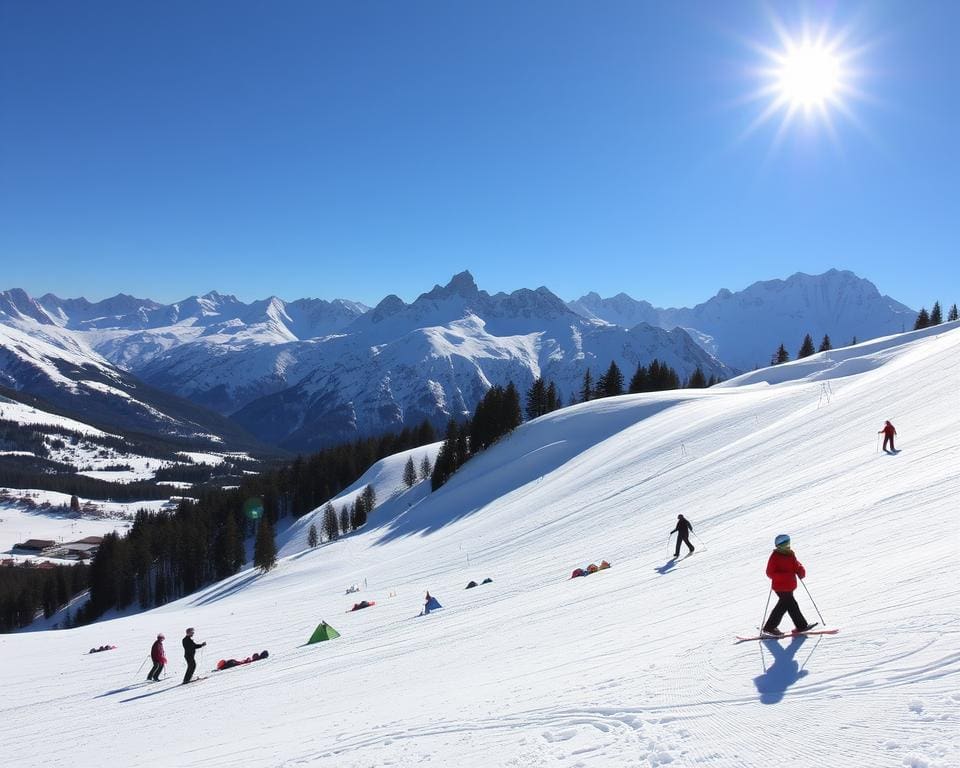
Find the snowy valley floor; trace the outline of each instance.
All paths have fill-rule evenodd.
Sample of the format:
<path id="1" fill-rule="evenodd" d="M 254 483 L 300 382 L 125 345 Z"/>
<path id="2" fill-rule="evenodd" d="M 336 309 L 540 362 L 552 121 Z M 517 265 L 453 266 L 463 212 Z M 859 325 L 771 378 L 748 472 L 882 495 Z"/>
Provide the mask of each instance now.
<path id="1" fill-rule="evenodd" d="M 607 399 L 567 408 L 522 426 L 512 436 L 466 465 L 442 490 L 428 495 L 423 485 L 400 491 L 406 452 L 379 463 L 356 486 L 375 483 L 382 502 L 364 532 L 311 550 L 305 544 L 309 515 L 285 531 L 279 568 L 263 577 L 248 571 L 163 608 L 74 630 L 1 636 L 0 758 L 5 765 L 138 766 L 588 766 L 904 766 L 934 768 L 960 765 L 960 585 L 954 566 L 960 541 L 960 328 L 955 324 L 870 342 L 754 373 L 719 387 Z M 734 644 L 734 635 L 755 631 L 770 587 L 763 571 L 775 534 L 788 532 L 808 574 L 806 584 L 836 636 Z M 268 648 L 271 657 L 183 688 L 179 640 L 188 625 L 207 643 L 198 670 Z M 679 512 L 695 523 L 697 554 L 671 564 L 666 540 Z M 168 678 L 150 686 L 140 665 L 157 631 L 167 634 Z M 897 455 L 876 452 L 876 432 L 889 417 L 900 431 Z M 303 645 L 322 617 L 343 637 L 311 646 Z M 573 568 L 606 559 L 612 569 L 569 581 Z M 417 619 L 426 588 L 446 607 Z M 809 620 L 818 616 L 802 588 L 796 594 Z M 86 656 L 88 647 L 116 643 L 115 651 Z M 345 613 L 360 598 L 377 602 L 367 610 Z M 490 576 L 494 583 L 464 591 L 466 582 Z M 344 595 L 346 586 L 367 580 L 361 593 Z"/>

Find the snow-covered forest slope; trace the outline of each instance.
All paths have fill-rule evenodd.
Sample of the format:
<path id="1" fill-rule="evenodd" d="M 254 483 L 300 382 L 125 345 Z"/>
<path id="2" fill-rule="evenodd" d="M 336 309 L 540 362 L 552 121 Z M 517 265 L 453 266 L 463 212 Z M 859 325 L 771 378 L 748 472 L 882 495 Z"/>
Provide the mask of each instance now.
<path id="1" fill-rule="evenodd" d="M 380 504 L 362 533 L 311 550 L 305 544 L 309 515 L 282 533 L 280 566 L 263 577 L 248 571 L 163 608 L 74 630 L 0 636 L 4 686 L 0 738 L 6 765 L 95 765 L 106 759 L 123 766 L 586 766 L 955 766 L 960 764 L 960 587 L 952 569 L 960 542 L 958 448 L 960 428 L 960 325 L 953 323 L 823 354 L 739 378 L 719 387 L 619 397 L 574 405 L 528 423 L 464 467 L 432 495 L 422 483 L 403 491 L 400 476 L 409 453 L 383 461 L 347 493 L 375 481 Z M 733 644 L 734 634 L 754 632 L 770 589 L 763 567 L 778 533 L 788 533 L 807 572 L 806 585 L 836 637 Z M 183 688 L 179 640 L 188 625 L 207 643 L 199 670 L 267 648 L 270 657 Z M 667 539 L 679 512 L 694 522 L 696 555 L 673 563 Z M 148 685 L 142 664 L 157 631 L 167 633 L 168 678 Z M 897 426 L 897 454 L 879 453 L 876 434 L 887 418 Z M 335 641 L 304 645 L 322 617 L 342 634 Z M 611 569 L 571 581 L 573 568 L 607 559 Z M 416 619 L 427 588 L 445 608 Z M 809 619 L 820 619 L 803 587 L 796 594 Z M 365 611 L 345 612 L 360 599 L 377 602 Z M 118 649 L 89 656 L 86 649 L 108 643 Z M 494 582 L 465 591 L 468 580 Z"/>

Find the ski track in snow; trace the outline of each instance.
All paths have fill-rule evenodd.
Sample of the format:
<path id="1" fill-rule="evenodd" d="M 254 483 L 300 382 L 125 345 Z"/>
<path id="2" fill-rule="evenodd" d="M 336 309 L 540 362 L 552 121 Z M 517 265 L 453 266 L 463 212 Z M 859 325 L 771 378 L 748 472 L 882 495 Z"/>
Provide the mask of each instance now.
<path id="1" fill-rule="evenodd" d="M 957 433 L 960 428 L 960 329 L 953 325 L 873 343 L 853 375 L 832 380 L 832 396 L 825 404 L 809 362 L 796 382 L 783 365 L 778 384 L 628 396 L 574 406 L 530 423 L 467 465 L 439 492 L 399 491 L 407 455 L 418 461 L 425 449 L 399 454 L 371 469 L 381 503 L 366 530 L 310 551 L 303 548 L 310 516 L 291 525 L 280 541 L 283 560 L 264 577 L 245 571 L 171 605 L 75 630 L 0 636 L 4 696 L 0 704 L 0 741 L 5 765 L 98 765 L 212 767 L 267 766 L 475 766 L 591 768 L 641 766 L 899 766 L 941 768 L 960 765 L 960 586 L 951 573 L 960 534 Z M 775 533 L 790 532 L 818 607 L 839 635 L 734 644 L 734 636 L 758 626 L 769 583 L 762 573 Z M 209 646 L 197 656 L 203 683 L 183 688 L 179 632 L 190 624 Z M 665 541 L 679 511 L 693 520 L 697 556 L 671 564 L 674 540 Z M 160 684 L 143 684 L 145 656 L 157 631 L 165 631 L 170 665 Z M 876 452 L 875 433 L 888 417 L 900 432 L 896 457 Z M 210 674 L 218 658 L 241 658 L 264 648 L 269 659 Z M 343 637 L 313 646 L 302 645 L 322 617 Z M 571 570 L 603 559 L 613 568 L 571 581 Z M 445 608 L 416 619 L 426 588 Z M 802 586 L 796 596 L 808 618 L 819 619 Z M 344 613 L 360 598 L 377 601 L 366 611 Z M 86 656 L 87 648 L 109 642 L 118 649 Z M 464 584 L 488 576 L 495 582 L 466 591 Z M 345 587 L 366 580 L 366 590 L 345 596 Z M 364 487 L 363 478 L 342 499 Z"/>

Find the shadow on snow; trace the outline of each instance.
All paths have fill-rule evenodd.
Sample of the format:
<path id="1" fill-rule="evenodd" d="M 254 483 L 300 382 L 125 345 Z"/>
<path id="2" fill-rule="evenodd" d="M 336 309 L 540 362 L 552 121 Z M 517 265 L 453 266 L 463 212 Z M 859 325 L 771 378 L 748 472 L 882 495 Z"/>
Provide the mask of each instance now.
<path id="1" fill-rule="evenodd" d="M 776 704 L 782 701 L 788 688 L 810 673 L 804 668 L 819 644 L 821 637 L 807 656 L 803 666 L 799 665 L 795 658 L 796 654 L 807 639 L 806 635 L 792 638 L 788 646 L 781 646 L 779 640 L 771 639 L 761 641 L 761 655 L 764 644 L 773 656 L 773 663 L 764 673 L 753 680 L 760 695 L 760 701 L 765 704 Z"/>

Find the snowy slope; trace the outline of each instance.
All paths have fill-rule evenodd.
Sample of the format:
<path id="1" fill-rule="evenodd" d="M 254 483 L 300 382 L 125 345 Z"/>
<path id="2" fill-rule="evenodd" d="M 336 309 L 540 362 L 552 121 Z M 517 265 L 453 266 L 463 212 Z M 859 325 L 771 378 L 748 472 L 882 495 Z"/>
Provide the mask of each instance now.
<path id="1" fill-rule="evenodd" d="M 530 423 L 467 465 L 440 491 L 427 495 L 422 484 L 383 503 L 363 533 L 311 550 L 301 548 L 302 520 L 288 535 L 280 567 L 263 577 L 246 572 L 164 608 L 79 629 L 0 637 L 4 678 L 0 740 L 6 765 L 100 765 L 104 755 L 123 766 L 602 766 L 955 766 L 960 764 L 960 623 L 957 580 L 949 572 L 960 540 L 957 432 L 960 428 L 960 326 L 955 323 L 888 339 L 825 361 L 779 366 L 775 384 L 748 377 L 720 388 L 619 397 L 566 408 Z M 762 572 L 775 534 L 788 531 L 808 573 L 806 582 L 828 623 L 843 628 L 837 637 L 735 645 L 732 636 L 758 624 L 770 584 Z M 267 648 L 271 658 L 180 688 L 179 632 L 189 624 L 208 644 L 200 668 Z M 671 565 L 665 540 L 679 512 L 694 521 L 698 553 Z M 166 632 L 171 675 L 153 687 L 141 683 L 143 660 L 157 631 Z M 876 432 L 888 417 L 900 431 L 897 456 L 876 452 Z M 322 616 L 343 634 L 338 640 L 307 647 L 303 644 Z M 605 557 L 614 567 L 584 579 L 567 580 L 572 568 Z M 439 597 L 444 610 L 417 619 L 424 589 Z M 359 595 L 343 595 L 345 586 L 365 578 L 369 587 Z M 86 648 L 110 642 L 119 649 L 85 657 Z M 364 612 L 344 613 L 360 598 L 378 603 Z M 464 583 L 488 576 L 495 582 L 466 592 Z M 801 589 L 798 596 L 809 618 L 818 615 Z"/>

